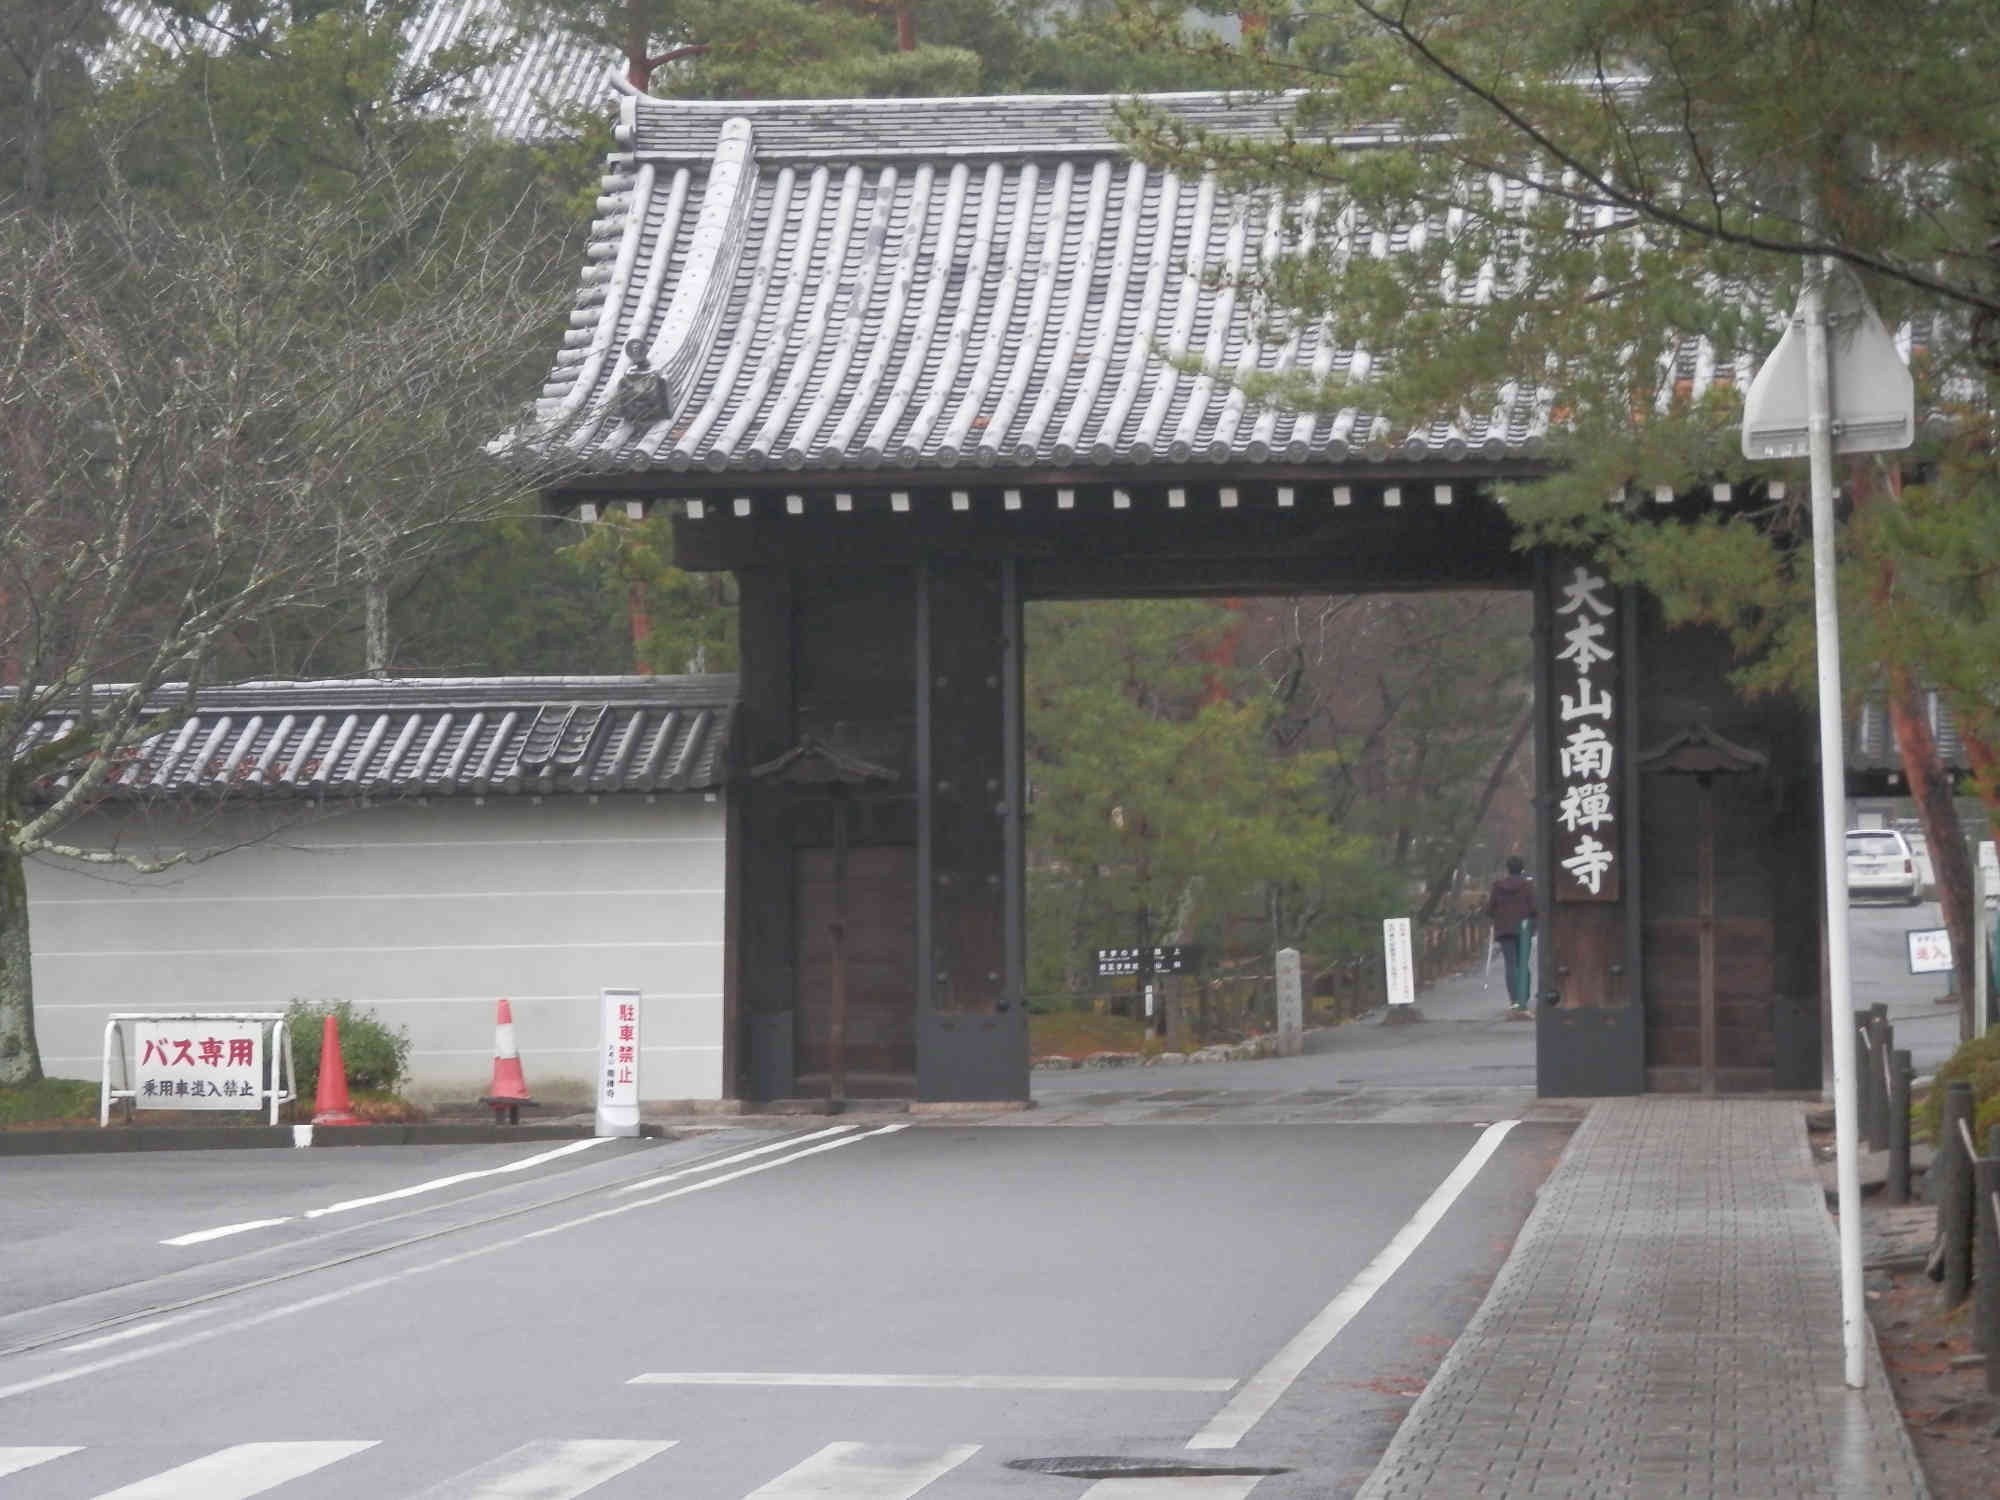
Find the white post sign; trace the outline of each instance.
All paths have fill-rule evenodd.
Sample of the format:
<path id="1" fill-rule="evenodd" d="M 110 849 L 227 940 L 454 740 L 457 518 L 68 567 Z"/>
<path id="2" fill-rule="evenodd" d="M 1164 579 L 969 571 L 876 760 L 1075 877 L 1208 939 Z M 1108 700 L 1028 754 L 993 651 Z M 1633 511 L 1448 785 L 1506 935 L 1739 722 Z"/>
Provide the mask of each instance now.
<path id="1" fill-rule="evenodd" d="M 258 1109 L 265 1093 L 263 1078 L 263 1021 L 205 1019 L 134 1022 L 132 1043 L 136 1053 L 131 1082 L 137 1109 Z"/>
<path id="2" fill-rule="evenodd" d="M 1287 1057 L 1300 1056 L 1303 1050 L 1303 998 L 1300 956 L 1298 949 L 1286 947 L 1276 953 L 1276 1012 L 1279 1055 Z"/>
<path id="3" fill-rule="evenodd" d="M 605 989 L 601 991 L 601 1061 L 594 1133 L 598 1136 L 637 1136 L 640 1132 L 639 1099 L 640 991 L 629 989 Z"/>
<path id="4" fill-rule="evenodd" d="M 1411 918 L 1399 917 L 1384 920 L 1383 927 L 1387 1001 L 1391 1006 L 1413 1004 L 1415 997 Z"/>

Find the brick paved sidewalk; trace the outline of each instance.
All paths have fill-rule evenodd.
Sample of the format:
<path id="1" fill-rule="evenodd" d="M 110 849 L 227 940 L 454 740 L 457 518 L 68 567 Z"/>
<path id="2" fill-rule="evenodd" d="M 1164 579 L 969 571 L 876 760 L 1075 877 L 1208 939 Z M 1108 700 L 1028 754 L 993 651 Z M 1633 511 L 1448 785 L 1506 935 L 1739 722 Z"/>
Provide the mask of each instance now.
<path id="1" fill-rule="evenodd" d="M 1922 1500 L 1927 1492 L 1871 1339 L 1865 1392 L 1843 1387 L 1837 1245 L 1797 1102 L 1652 1098 L 1598 1101 L 1548 1181 L 1490 1295 L 1404 1423 L 1356 1500 L 1549 1500 L 1591 1497 L 1742 1497 L 1746 1500 Z"/>

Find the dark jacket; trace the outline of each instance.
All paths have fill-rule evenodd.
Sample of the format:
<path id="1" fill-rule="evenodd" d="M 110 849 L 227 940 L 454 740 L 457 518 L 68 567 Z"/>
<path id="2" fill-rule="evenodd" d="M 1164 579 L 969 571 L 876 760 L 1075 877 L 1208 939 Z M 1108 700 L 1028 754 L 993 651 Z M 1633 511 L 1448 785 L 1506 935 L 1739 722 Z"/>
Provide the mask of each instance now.
<path id="1" fill-rule="evenodd" d="M 1538 907 L 1533 880 L 1521 875 L 1504 874 L 1493 884 L 1485 910 L 1493 922 L 1496 935 L 1503 937 L 1515 936 L 1522 921 L 1537 916 Z"/>

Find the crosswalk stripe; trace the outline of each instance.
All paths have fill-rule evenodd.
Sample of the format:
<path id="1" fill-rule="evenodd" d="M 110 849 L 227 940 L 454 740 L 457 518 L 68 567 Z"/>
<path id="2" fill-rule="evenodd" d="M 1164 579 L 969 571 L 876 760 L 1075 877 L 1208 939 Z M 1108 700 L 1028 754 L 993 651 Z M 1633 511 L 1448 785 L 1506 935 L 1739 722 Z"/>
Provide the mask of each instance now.
<path id="1" fill-rule="evenodd" d="M 74 1446 L 21 1446 L 17 1447 L 0 1447 L 0 1477 L 19 1472 L 73 1452 L 80 1451 Z"/>
<path id="2" fill-rule="evenodd" d="M 744 1500 L 906 1500 L 978 1452 L 979 1444 L 959 1445 L 941 1450 L 926 1450 L 837 1441 L 752 1493 Z"/>
<path id="3" fill-rule="evenodd" d="M 235 1445 L 99 1496 L 96 1500 L 245 1500 L 377 1445 L 371 1441 L 257 1442 Z"/>
<path id="4" fill-rule="evenodd" d="M 1081 1500 L 1244 1500 L 1259 1482 L 1259 1478 L 1224 1475 L 1186 1475 L 1149 1478 L 1114 1478 L 1101 1480 L 1085 1492 Z"/>
<path id="5" fill-rule="evenodd" d="M 613 1477 L 635 1467 L 674 1445 L 674 1441 L 579 1440 L 538 1440 L 521 1445 L 498 1458 L 427 1489 L 412 1500 L 571 1500 Z"/>

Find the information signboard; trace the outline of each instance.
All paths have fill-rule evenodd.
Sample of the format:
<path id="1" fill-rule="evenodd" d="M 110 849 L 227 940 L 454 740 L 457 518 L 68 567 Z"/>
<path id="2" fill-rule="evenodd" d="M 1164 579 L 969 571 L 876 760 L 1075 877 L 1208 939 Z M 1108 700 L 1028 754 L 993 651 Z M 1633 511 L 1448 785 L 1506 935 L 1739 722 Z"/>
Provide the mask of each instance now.
<path id="1" fill-rule="evenodd" d="M 263 1022 L 201 1018 L 134 1022 L 132 1030 L 134 1103 L 139 1109 L 250 1109 L 259 1107 L 263 1096 Z"/>
<path id="2" fill-rule="evenodd" d="M 639 1132 L 640 991 L 632 989 L 603 989 L 601 995 L 601 1061 L 594 1133 L 600 1136 L 636 1136 Z"/>
<path id="3" fill-rule="evenodd" d="M 1949 972 L 1954 968 L 1948 928 L 1938 929 L 1906 930 L 1909 970 L 1913 974 Z"/>
<path id="4" fill-rule="evenodd" d="M 1414 968 L 1412 953 L 1412 925 L 1409 917 L 1385 919 L 1383 924 L 1385 971 L 1387 1001 L 1392 1006 L 1413 1004 L 1415 999 Z"/>
<path id="5" fill-rule="evenodd" d="M 1190 971 L 1199 965 L 1200 949 L 1198 945 L 1157 945 L 1149 947 L 1101 948 L 1096 950 L 1096 972 L 1098 977 L 1134 976 L 1142 974 L 1176 974 Z"/>
<path id="6" fill-rule="evenodd" d="M 133 1109 L 258 1110 L 268 1104 L 270 1124 L 277 1125 L 281 1106 L 296 1097 L 296 1084 L 285 1014 L 276 1012 L 142 1012 L 112 1014 L 106 1021 L 102 1045 L 100 1079 L 100 1126 L 108 1126 L 115 1103 Z"/>

